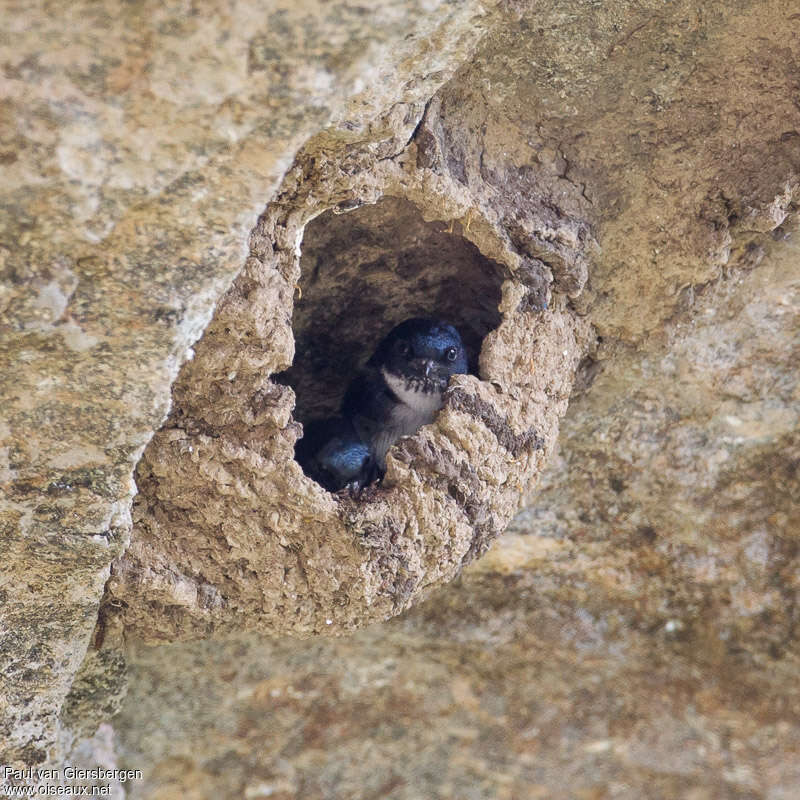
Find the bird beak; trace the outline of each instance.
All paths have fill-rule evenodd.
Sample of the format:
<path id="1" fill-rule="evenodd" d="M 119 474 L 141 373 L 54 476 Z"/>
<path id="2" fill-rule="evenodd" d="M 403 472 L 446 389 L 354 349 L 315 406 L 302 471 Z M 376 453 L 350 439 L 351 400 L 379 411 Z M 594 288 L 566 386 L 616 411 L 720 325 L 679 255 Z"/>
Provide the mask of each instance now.
<path id="1" fill-rule="evenodd" d="M 434 362 L 431 360 L 425 360 L 424 365 L 424 373 L 426 378 L 430 376 L 432 371 L 434 370 L 435 366 Z"/>

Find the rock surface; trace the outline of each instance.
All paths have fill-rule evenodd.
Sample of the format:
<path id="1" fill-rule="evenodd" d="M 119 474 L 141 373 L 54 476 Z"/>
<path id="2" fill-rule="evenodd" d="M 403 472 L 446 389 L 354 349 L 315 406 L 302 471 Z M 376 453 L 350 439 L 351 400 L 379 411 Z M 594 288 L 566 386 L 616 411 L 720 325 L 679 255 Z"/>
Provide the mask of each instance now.
<path id="1" fill-rule="evenodd" d="M 10 4 L 3 41 L 2 184 L 2 392 L 3 571 L 3 698 L 0 722 L 3 762 L 40 763 L 50 754 L 59 710 L 88 645 L 112 559 L 123 551 L 129 538 L 134 465 L 168 411 L 172 383 L 191 346 L 205 328 L 220 297 L 242 266 L 251 230 L 303 142 L 331 123 L 354 139 L 392 130 L 395 118 L 414 113 L 470 53 L 483 32 L 484 7 L 477 3 L 387 2 L 364 7 L 350 3 L 217 3 L 212 1 L 187 4 L 77 2 L 56 10 L 44 3 Z"/>
<path id="2" fill-rule="evenodd" d="M 62 703 L 61 748 L 74 760 L 143 769 L 144 779 L 127 784 L 128 797 L 415 798 L 793 798 L 800 792 L 797 603 L 800 543 L 800 232 L 794 215 L 800 169 L 797 12 L 789 1 L 564 3 L 509 0 L 488 13 L 468 4 L 384 4 L 371 17 L 347 6 L 208 8 L 192 15 L 164 5 L 133 21 L 71 5 L 67 20 L 20 12 L 3 78 L 11 88 L 3 150 L 15 197 L 4 242 L 3 350 L 14 378 L 2 382 L 6 445 L 4 531 L 3 760 L 32 764 L 48 757 Z M 324 328 L 341 322 L 348 342 L 377 333 L 387 308 L 401 316 L 428 309 L 432 293 L 484 341 L 476 376 L 461 379 L 438 423 L 398 448 L 384 493 L 352 513 L 403 519 L 399 554 L 378 537 L 376 557 L 339 535 L 284 583 L 287 554 L 253 534 L 240 500 L 298 496 L 288 516 L 312 509 L 310 527 L 343 523 L 339 503 L 307 481 L 291 461 L 293 392 L 268 380 L 302 356 L 279 380 L 298 391 L 297 419 L 334 406 Z M 457 488 L 462 476 L 449 472 L 465 450 L 497 478 L 504 469 L 517 485 L 480 484 L 481 514 L 495 515 L 481 537 L 436 475 Z M 484 557 L 403 617 L 342 638 L 263 640 L 256 632 L 344 630 L 397 613 L 482 551 L 518 502 L 524 508 Z M 467 398 L 498 399 L 515 435 L 535 427 L 551 450 L 565 409 L 556 451 L 520 466 L 509 463 L 492 418 Z M 426 497 L 422 519 L 449 519 L 454 526 L 414 538 L 417 497 Z M 41 42 L 70 30 L 72 46 L 42 54 Z M 299 614 L 286 620 L 286 588 L 306 598 Z M 392 292 L 389 276 L 416 276 L 415 292 Z M 164 419 L 174 383 L 172 414 L 139 461 L 148 438 Z M 130 536 L 132 469 L 141 488 Z M 146 646 L 144 642 L 211 635 L 224 638 Z M 104 606 L 99 601 L 112 561 L 120 555 Z M 334 366 L 348 370 L 359 355 L 351 347 Z"/>

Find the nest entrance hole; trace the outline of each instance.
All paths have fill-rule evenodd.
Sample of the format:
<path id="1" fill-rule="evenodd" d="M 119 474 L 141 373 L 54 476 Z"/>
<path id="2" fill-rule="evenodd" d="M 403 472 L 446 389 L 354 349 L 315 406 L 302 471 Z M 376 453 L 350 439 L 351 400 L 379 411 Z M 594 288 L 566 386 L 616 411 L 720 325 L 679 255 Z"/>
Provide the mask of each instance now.
<path id="1" fill-rule="evenodd" d="M 470 356 L 470 371 L 477 374 L 477 362 L 483 337 L 501 323 L 500 305 L 503 270 L 500 264 L 484 257 L 476 246 L 458 234 L 449 232 L 446 222 L 426 222 L 415 205 L 404 199 L 389 197 L 345 214 L 324 213 L 307 225 L 302 243 L 300 293 L 294 309 L 295 356 L 293 366 L 278 378 L 293 387 L 297 397 L 294 417 L 302 422 L 335 414 L 350 380 L 391 328 L 411 316 L 436 316 L 454 324 L 461 333 Z"/>

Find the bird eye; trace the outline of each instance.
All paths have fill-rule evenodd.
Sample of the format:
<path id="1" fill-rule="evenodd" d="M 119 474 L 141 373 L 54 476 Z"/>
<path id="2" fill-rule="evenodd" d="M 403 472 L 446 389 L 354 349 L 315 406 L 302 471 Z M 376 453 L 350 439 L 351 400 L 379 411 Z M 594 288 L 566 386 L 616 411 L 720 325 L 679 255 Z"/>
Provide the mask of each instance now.
<path id="1" fill-rule="evenodd" d="M 404 357 L 408 357 L 411 353 L 411 348 L 409 344 L 405 341 L 399 340 L 396 345 L 395 349 L 398 354 Z"/>
<path id="2" fill-rule="evenodd" d="M 455 361 L 457 357 L 457 351 L 455 347 L 450 347 L 445 351 L 445 355 L 448 361 Z"/>

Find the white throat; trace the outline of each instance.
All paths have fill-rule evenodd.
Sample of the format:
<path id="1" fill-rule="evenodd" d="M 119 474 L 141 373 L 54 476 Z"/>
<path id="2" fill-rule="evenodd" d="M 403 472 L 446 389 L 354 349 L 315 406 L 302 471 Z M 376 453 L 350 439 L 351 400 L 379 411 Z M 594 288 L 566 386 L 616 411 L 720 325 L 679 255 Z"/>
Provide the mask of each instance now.
<path id="1" fill-rule="evenodd" d="M 419 423 L 420 425 L 432 422 L 436 413 L 442 406 L 442 392 L 436 392 L 426 393 L 411 386 L 407 389 L 408 383 L 404 379 L 389 373 L 383 367 L 382 372 L 384 379 L 391 390 L 402 403 L 425 419 Z"/>

